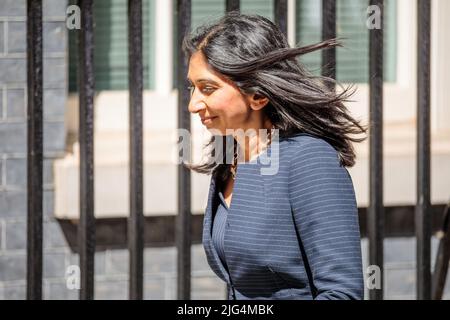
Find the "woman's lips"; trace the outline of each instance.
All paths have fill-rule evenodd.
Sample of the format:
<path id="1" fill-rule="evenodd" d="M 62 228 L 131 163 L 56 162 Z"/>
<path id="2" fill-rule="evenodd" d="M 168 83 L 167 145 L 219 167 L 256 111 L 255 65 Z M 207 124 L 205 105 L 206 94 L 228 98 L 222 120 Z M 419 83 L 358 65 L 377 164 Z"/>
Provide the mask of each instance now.
<path id="1" fill-rule="evenodd" d="M 202 124 L 206 124 L 212 122 L 212 120 L 213 120 L 218 117 L 204 117 L 206 118 L 201 118 Z"/>

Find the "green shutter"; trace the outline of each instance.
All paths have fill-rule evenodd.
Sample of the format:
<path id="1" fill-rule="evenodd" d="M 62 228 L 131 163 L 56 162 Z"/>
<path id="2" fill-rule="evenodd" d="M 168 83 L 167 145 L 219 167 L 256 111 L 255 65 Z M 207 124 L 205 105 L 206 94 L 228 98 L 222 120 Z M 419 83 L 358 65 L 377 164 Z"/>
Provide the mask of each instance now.
<path id="1" fill-rule="evenodd" d="M 96 0 L 94 3 L 94 20 L 95 24 L 94 33 L 94 59 L 95 87 L 96 91 L 107 90 L 124 90 L 128 89 L 128 34 L 127 1 L 121 0 Z M 149 89 L 154 87 L 154 18 L 154 0 L 143 1 L 143 10 L 142 14 L 143 22 L 143 42 L 144 88 Z M 76 30 L 69 31 L 69 58 L 70 62 L 69 77 L 69 89 L 76 92 L 77 84 L 77 49 L 76 38 L 78 34 Z"/>
<path id="2" fill-rule="evenodd" d="M 245 14 L 257 14 L 265 17 L 273 21 L 274 21 L 274 11 L 273 0 L 241 0 L 241 12 Z"/>
<path id="3" fill-rule="evenodd" d="M 94 6 L 95 30 L 94 36 L 95 46 L 94 62 L 96 90 L 126 90 L 128 86 L 127 29 L 127 11 L 126 0 L 96 0 Z M 338 37 L 347 38 L 344 44 L 346 48 L 337 48 L 337 77 L 339 81 L 348 82 L 367 82 L 368 74 L 368 31 L 365 25 L 367 2 L 360 0 L 337 0 L 337 29 Z M 296 37 L 301 46 L 320 41 L 321 27 L 321 0 L 297 0 L 296 11 Z M 149 89 L 154 88 L 155 78 L 154 68 L 155 62 L 155 37 L 154 0 L 143 0 L 143 44 L 144 66 L 144 88 Z M 386 0 L 384 33 L 385 51 L 385 81 L 393 82 L 396 78 L 396 0 Z M 221 17 L 225 11 L 225 0 L 192 0 L 192 30 L 206 22 L 215 20 Z M 273 20 L 273 0 L 241 0 L 241 12 L 251 14 L 259 14 Z M 77 52 L 76 39 L 78 30 L 69 30 L 69 91 L 76 91 L 77 83 Z M 319 52 L 303 56 L 301 60 L 316 74 L 320 74 L 320 62 L 321 56 Z M 174 22 L 174 87 L 176 87 L 177 50 L 176 41 L 176 28 L 177 22 L 175 17 Z"/>
<path id="4" fill-rule="evenodd" d="M 222 0 L 192 0 L 191 5 L 191 31 L 194 31 L 196 28 L 205 23 L 213 21 L 220 19 L 225 11 L 225 2 Z M 177 32 L 178 18 L 176 10 L 176 0 L 173 4 L 174 8 L 173 31 L 174 29 L 173 46 L 173 89 L 177 88 L 177 83 L 178 53 L 181 48 L 178 48 L 177 39 Z"/>
<path id="5" fill-rule="evenodd" d="M 192 0 L 191 14 L 192 16 L 191 30 L 193 30 L 202 24 L 220 19 L 222 17 L 225 10 L 225 2 L 221 0 Z"/>
<path id="6" fill-rule="evenodd" d="M 366 22 L 368 1 L 354 0 L 337 0 L 337 37 L 344 38 L 344 48 L 337 48 L 337 80 L 343 82 L 364 83 L 368 83 L 369 45 L 369 31 L 366 26 Z M 297 0 L 296 7 L 296 34 L 297 42 L 301 46 L 321 41 L 321 1 L 315 0 Z M 386 0 L 384 12 L 384 77 L 386 82 L 395 82 L 396 78 L 396 8 L 397 4 L 396 0 Z M 314 74 L 320 74 L 321 55 L 320 51 L 300 57 L 300 59 Z"/>
<path id="7" fill-rule="evenodd" d="M 192 17 L 191 29 L 193 32 L 196 28 L 205 23 L 216 21 L 222 17 L 225 13 L 225 0 L 192 0 L 192 9 L 191 13 Z M 259 14 L 273 20 L 273 0 L 241 0 L 241 12 L 248 14 Z M 173 28 L 174 32 L 173 51 L 174 56 L 173 73 L 173 87 L 177 88 L 177 69 L 178 63 L 177 59 L 178 55 L 177 38 L 176 34 L 177 26 L 177 18 L 175 15 Z M 176 3 L 174 3 L 174 12 L 176 12 Z"/>

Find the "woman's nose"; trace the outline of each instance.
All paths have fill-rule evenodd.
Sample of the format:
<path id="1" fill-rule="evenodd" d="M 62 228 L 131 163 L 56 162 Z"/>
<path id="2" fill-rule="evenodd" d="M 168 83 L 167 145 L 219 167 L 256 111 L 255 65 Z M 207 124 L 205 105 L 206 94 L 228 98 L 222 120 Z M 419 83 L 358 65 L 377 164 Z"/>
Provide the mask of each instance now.
<path id="1" fill-rule="evenodd" d="M 191 100 L 188 108 L 189 112 L 194 113 L 198 113 L 198 112 L 206 107 L 205 103 L 201 101 L 196 101 L 192 99 Z"/>

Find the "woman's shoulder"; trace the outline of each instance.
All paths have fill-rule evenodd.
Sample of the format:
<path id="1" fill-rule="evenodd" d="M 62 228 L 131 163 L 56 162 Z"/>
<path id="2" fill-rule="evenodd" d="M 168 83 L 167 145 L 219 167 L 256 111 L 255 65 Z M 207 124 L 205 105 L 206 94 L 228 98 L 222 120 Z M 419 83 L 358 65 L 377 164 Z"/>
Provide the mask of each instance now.
<path id="1" fill-rule="evenodd" d="M 318 183 L 324 183 L 328 178 L 333 177 L 334 181 L 339 181 L 335 178 L 340 177 L 346 180 L 338 180 L 341 181 L 347 181 L 349 174 L 345 167 L 341 165 L 340 156 L 338 152 L 329 142 L 322 138 L 311 135 L 302 134 L 291 138 L 289 143 L 290 147 L 288 167 L 290 175 L 299 179 L 304 175 L 308 176 L 307 180 L 309 184 Z M 320 177 L 314 180 L 313 177 Z M 333 183 L 332 181 L 328 183 Z"/>
<path id="2" fill-rule="evenodd" d="M 323 138 L 310 134 L 304 133 L 300 133 L 284 139 L 285 141 L 284 147 L 287 151 L 289 158 L 293 157 L 297 157 L 301 155 L 309 155 L 310 157 L 319 156 L 330 155 L 337 156 L 337 152 L 332 145 Z"/>

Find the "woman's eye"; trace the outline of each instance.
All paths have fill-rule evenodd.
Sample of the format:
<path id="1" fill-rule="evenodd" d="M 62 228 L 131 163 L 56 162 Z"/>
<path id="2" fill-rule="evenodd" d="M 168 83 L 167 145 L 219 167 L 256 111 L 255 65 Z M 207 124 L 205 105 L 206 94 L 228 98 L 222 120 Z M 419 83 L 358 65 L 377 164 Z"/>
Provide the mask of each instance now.
<path id="1" fill-rule="evenodd" d="M 206 87 L 202 90 L 207 93 L 212 93 L 214 90 L 214 88 L 212 87 Z"/>
<path id="2" fill-rule="evenodd" d="M 208 86 L 207 86 L 200 90 L 204 93 L 207 94 L 211 94 L 214 90 L 215 88 Z M 195 88 L 195 86 L 187 86 L 187 88 L 190 92 L 191 97 L 192 96 L 194 92 Z"/>

